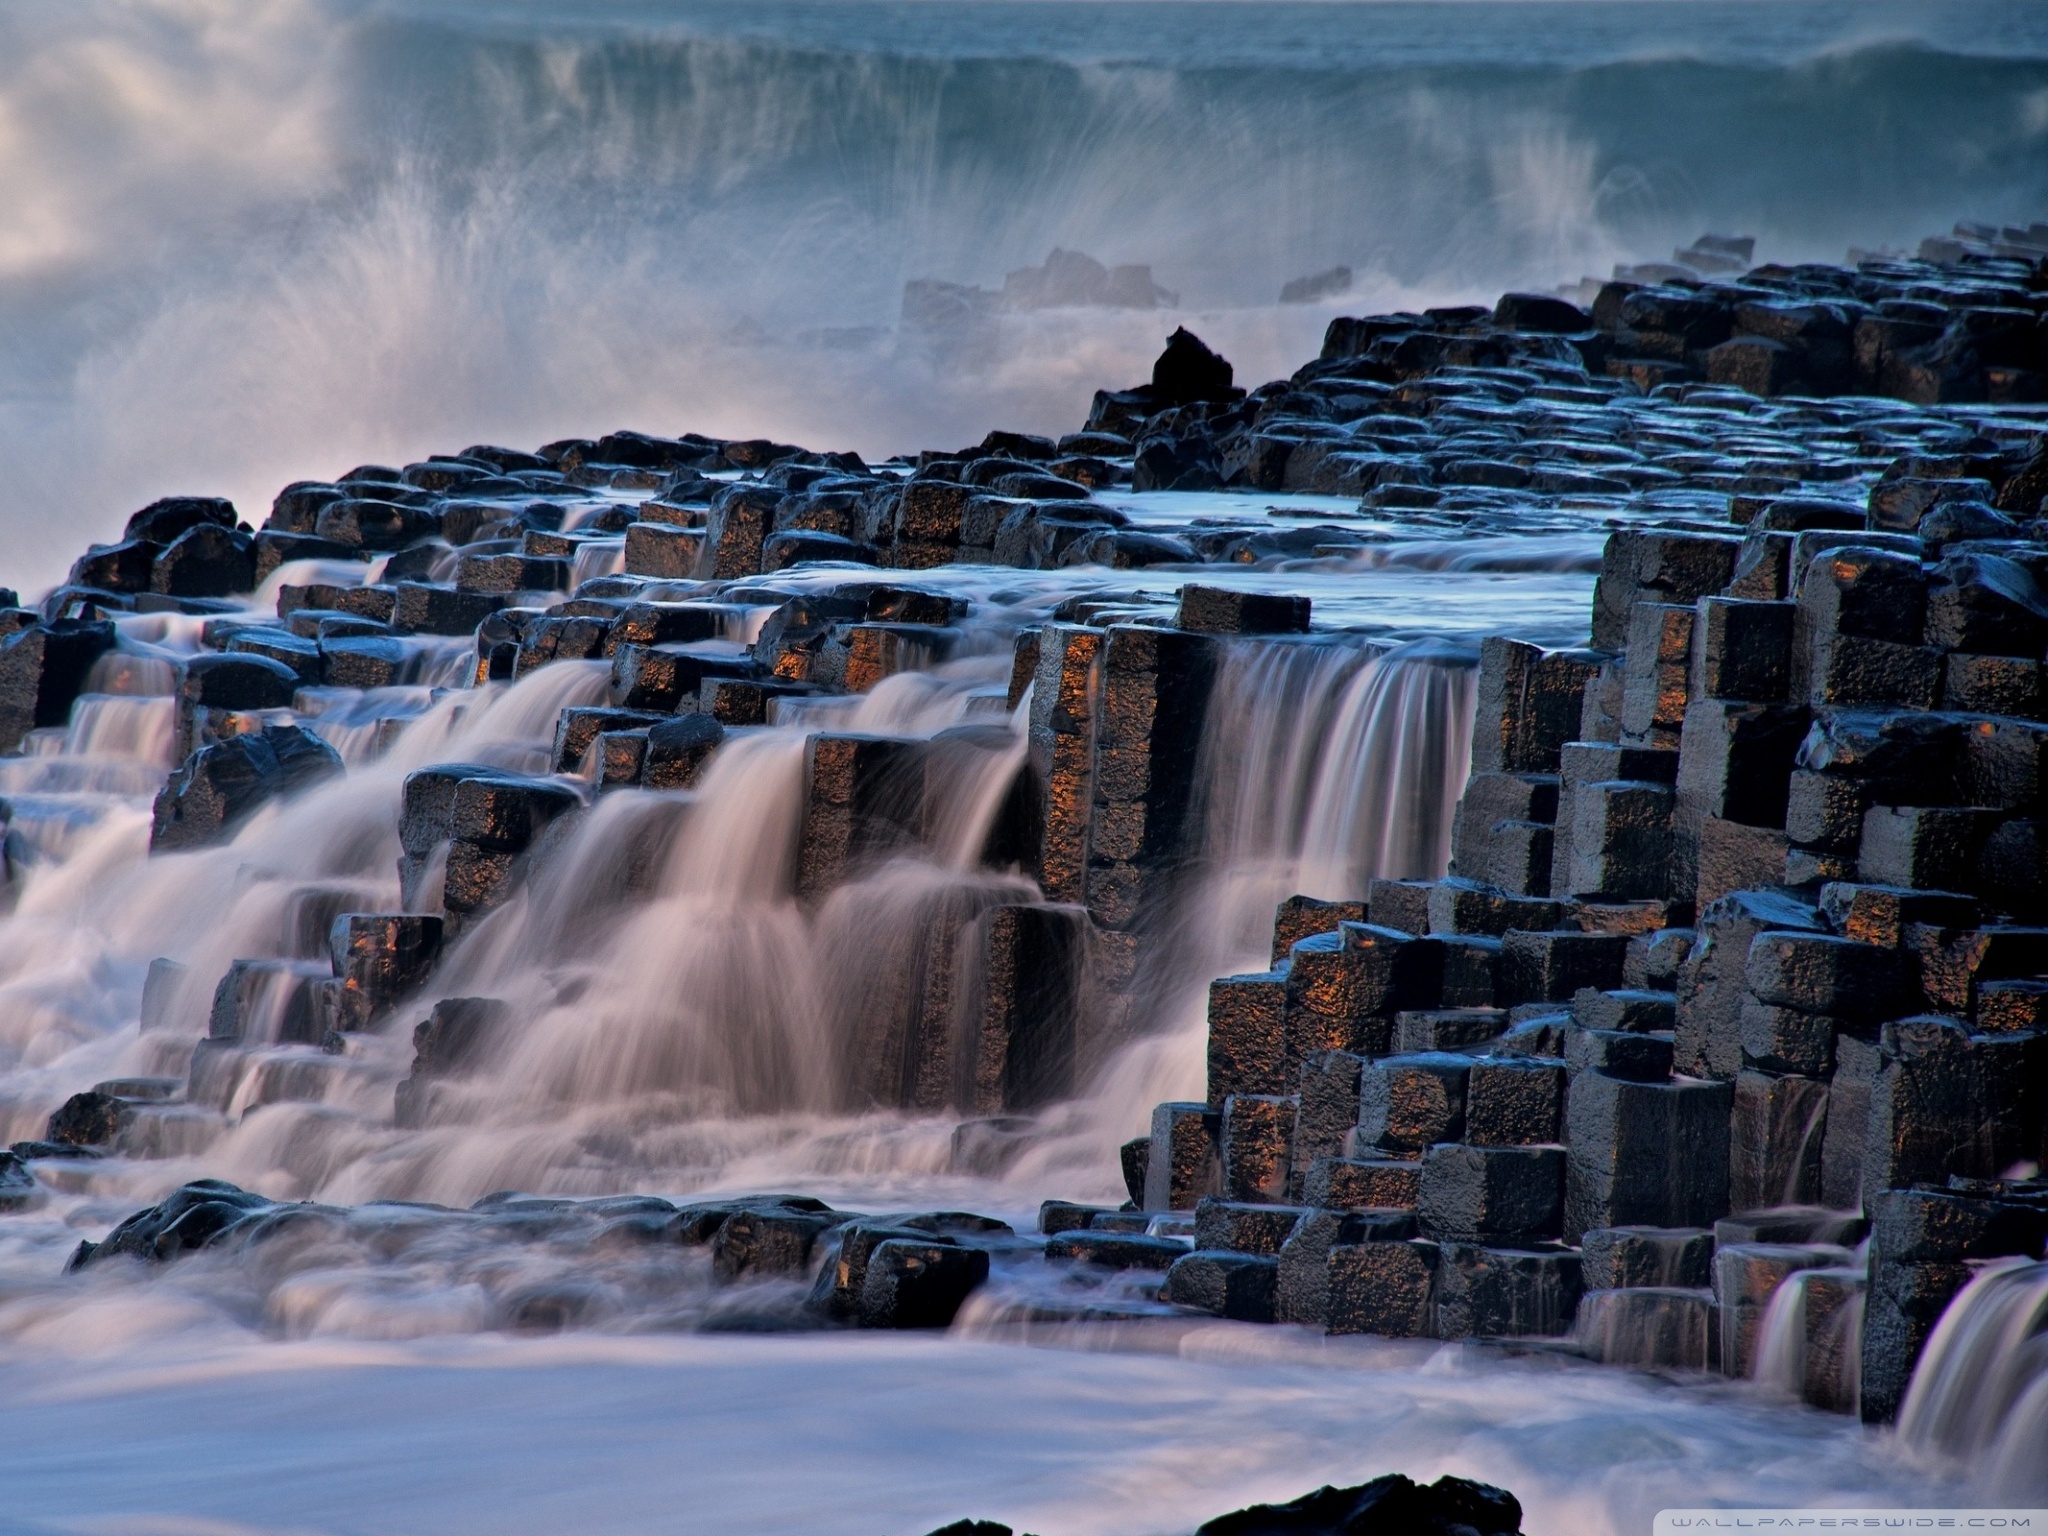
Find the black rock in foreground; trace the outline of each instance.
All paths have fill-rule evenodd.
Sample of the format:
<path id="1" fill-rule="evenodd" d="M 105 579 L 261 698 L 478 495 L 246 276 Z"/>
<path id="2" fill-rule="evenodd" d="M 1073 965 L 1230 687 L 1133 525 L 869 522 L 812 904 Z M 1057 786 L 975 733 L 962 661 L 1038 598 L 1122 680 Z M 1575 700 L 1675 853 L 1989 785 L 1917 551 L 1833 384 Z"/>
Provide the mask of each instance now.
<path id="1" fill-rule="evenodd" d="M 1522 1508 L 1512 1494 L 1497 1487 L 1449 1475 L 1426 1487 L 1396 1472 L 1347 1489 L 1328 1485 L 1285 1504 L 1255 1505 L 1216 1517 L 1200 1527 L 1197 1536 L 1520 1536 Z M 993 1522 L 961 1520 L 934 1532 L 930 1536 L 1012 1536 L 1011 1528 Z"/>
<path id="2" fill-rule="evenodd" d="M 1353 1488 L 1324 1487 L 1286 1504 L 1253 1506 L 1217 1517 L 1200 1527 L 1200 1536 L 1368 1536 L 1519 1536 L 1522 1508 L 1510 1492 L 1489 1485 L 1448 1475 L 1425 1487 L 1400 1474 L 1389 1474 Z"/>

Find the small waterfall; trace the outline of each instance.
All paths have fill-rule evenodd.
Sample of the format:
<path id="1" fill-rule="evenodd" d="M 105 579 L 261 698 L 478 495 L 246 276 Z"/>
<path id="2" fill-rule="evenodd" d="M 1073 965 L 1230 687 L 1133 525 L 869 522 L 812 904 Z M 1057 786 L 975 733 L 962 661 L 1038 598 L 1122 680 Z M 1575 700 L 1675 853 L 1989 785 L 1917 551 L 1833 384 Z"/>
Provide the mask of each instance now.
<path id="1" fill-rule="evenodd" d="M 412 547 L 416 551 L 424 548 L 428 553 L 426 567 L 401 579 L 430 581 L 436 583 L 451 583 L 456 580 L 463 554 L 460 549 L 436 539 Z M 374 585 L 390 581 L 390 567 L 394 555 L 384 555 L 372 558 L 363 565 L 353 567 L 347 577 L 331 584 L 346 586 L 361 584 Z M 408 564 L 420 557 L 416 553 L 408 555 Z"/>
<path id="2" fill-rule="evenodd" d="M 1321 751 L 1296 856 L 1304 895 L 1359 895 L 1370 878 L 1437 878 L 1447 866 L 1451 825 L 1468 769 L 1476 676 L 1472 653 L 1437 642 L 1407 646 L 1378 658 L 1346 687 Z"/>
<path id="3" fill-rule="evenodd" d="M 157 653 L 153 646 L 148 650 L 119 648 L 96 657 L 87 674 L 84 687 L 85 695 L 160 696 L 177 694 L 179 682 L 179 666 L 170 657 Z M 128 625 L 121 628 L 120 639 L 127 639 Z"/>
<path id="4" fill-rule="evenodd" d="M 571 584 L 572 590 L 587 581 L 600 577 L 618 574 L 624 570 L 625 544 L 623 538 L 613 539 L 592 539 L 577 546 L 572 563 Z"/>
<path id="5" fill-rule="evenodd" d="M 1353 637 L 1296 641 L 1235 641 L 1217 676 L 1198 753 L 1193 856 L 1174 913 L 1159 933 L 1137 984 L 1137 1037 L 1096 1075 L 1088 1101 L 1075 1107 L 1067 1141 L 1019 1162 L 1012 1177 L 1075 1180 L 1115 1166 L 1115 1146 L 1144 1127 L 1138 1116 L 1157 1102 L 1204 1096 L 1207 985 L 1215 976 L 1268 969 L 1274 908 L 1289 894 L 1361 899 L 1374 878 L 1441 878 L 1448 864 L 1450 826 L 1467 773 L 1476 684 L 1476 652 L 1434 640 L 1387 649 Z"/>
<path id="6" fill-rule="evenodd" d="M 1926 1345 L 1901 1407 L 1897 1432 L 1905 1446 L 1923 1455 L 1970 1462 L 1990 1469 L 1992 1487 L 1998 1497 L 2019 1500 L 2048 1496 L 2048 1264 L 2015 1257 L 1987 1262 L 1947 1307 Z"/>
<path id="7" fill-rule="evenodd" d="M 5 795 L 6 878 L 19 882 L 30 868 L 61 863 L 73 857 L 109 818 L 154 794 L 174 760 L 175 699 L 145 694 L 91 693 L 76 700 L 68 727 L 29 732 L 22 757 L 0 759 L 0 795 Z"/>
<path id="8" fill-rule="evenodd" d="M 166 696 L 135 696 L 117 693 L 89 693 L 76 700 L 64 739 L 63 755 L 84 758 L 119 759 L 168 771 L 175 763 L 176 699 Z"/>
<path id="9" fill-rule="evenodd" d="M 351 770 L 373 760 L 392 742 L 401 727 L 426 713 L 434 701 L 434 688 L 420 684 L 390 686 L 369 691 L 331 688 L 302 689 L 297 696 L 298 715 L 339 754 Z"/>
<path id="10" fill-rule="evenodd" d="M 830 1112 L 878 1103 L 944 1108 L 948 1093 L 919 1092 L 903 1078 L 920 1021 L 951 1022 L 945 1001 L 921 995 L 931 944 L 947 944 L 978 911 L 996 902 L 1036 900 L 1030 881 L 976 870 L 975 855 L 1023 758 L 1021 721 L 932 733 L 933 771 L 906 788 L 927 820 L 925 844 L 834 891 L 813 914 L 797 904 L 793 879 L 806 810 L 806 728 L 782 726 L 729 740 L 689 796 L 608 795 L 567 842 L 548 874 L 483 923 L 447 962 L 435 985 L 444 996 L 486 991 L 523 1012 L 487 1081 L 464 1107 L 517 1105 L 597 1107 L 662 1095 L 706 1113 Z M 833 727 L 895 735 L 927 734 L 968 714 L 986 680 L 973 670 L 964 675 L 899 674 L 846 706 Z"/>
<path id="11" fill-rule="evenodd" d="M 367 566 L 357 561 L 304 559 L 284 562 L 260 583 L 248 601 L 248 612 L 259 615 L 276 615 L 278 595 L 284 586 L 321 584 L 351 587 L 364 584 L 374 576 L 381 576 L 382 561 Z M 445 579 L 437 573 L 435 579 Z"/>
<path id="12" fill-rule="evenodd" d="M 1451 822 L 1468 768 L 1477 663 L 1471 650 L 1436 641 L 1387 650 L 1355 642 L 1246 642 L 1233 646 L 1218 677 L 1198 758 L 1197 854 L 1178 913 L 1178 927 L 1160 971 L 1180 981 L 1176 1012 L 1185 1011 L 1190 989 L 1231 971 L 1266 969 L 1273 913 L 1278 901 L 1295 892 L 1326 898 L 1362 899 L 1373 878 L 1436 878 L 1446 872 Z"/>
<path id="13" fill-rule="evenodd" d="M 1373 878 L 1440 878 L 1448 862 L 1450 826 L 1468 766 L 1477 659 L 1468 649 L 1428 641 L 1384 651 L 1362 644 L 1252 643 L 1234 648 L 1219 677 L 1201 750 L 1202 876 L 1222 905 L 1254 926 L 1239 935 L 1239 948 L 1258 950 L 1275 901 L 1294 892 L 1328 898 L 1359 898 Z"/>
<path id="14" fill-rule="evenodd" d="M 728 608 L 722 617 L 721 637 L 751 647 L 759 637 L 768 620 L 780 607 L 780 603 L 738 605 Z"/>
<path id="15" fill-rule="evenodd" d="M 157 612 L 145 614 L 124 614 L 114 617 L 117 639 L 117 655 L 165 660 L 175 663 L 202 650 L 207 616 L 172 612 Z M 350 565 L 346 585 L 360 581 L 360 567 Z M 176 675 L 168 674 L 168 685 L 158 691 L 176 692 Z M 161 679 L 167 676 L 158 670 L 144 674 Z M 109 667 L 119 666 L 102 656 Z"/>
<path id="16" fill-rule="evenodd" d="M 1780 1207 L 1794 1207 L 1816 1200 L 1819 1194 L 1820 1140 L 1825 1127 L 1829 1100 L 1826 1094 L 1815 1095 L 1806 1109 L 1797 1146 L 1787 1160 L 1785 1181 L 1777 1194 Z M 1815 1241 L 1829 1241 L 1840 1234 L 1838 1230 L 1834 1232 L 1815 1231 Z"/>
<path id="17" fill-rule="evenodd" d="M 900 860 L 832 894 L 818 914 L 816 948 L 828 1006 L 832 1045 L 843 1062 L 842 1106 L 901 1105 L 928 1111 L 970 1107 L 971 1068 L 963 1054 L 956 1014 L 971 971 L 970 946 L 976 919 L 995 905 L 1037 901 L 1037 886 L 1022 877 L 976 873 Z"/>
<path id="18" fill-rule="evenodd" d="M 927 839 L 939 864 L 950 871 L 966 871 L 976 866 L 1002 803 L 1025 762 L 1027 750 L 1022 711 L 1015 719 L 957 726 L 934 736 L 926 753 L 925 814 Z M 975 701 L 964 701 L 971 713 Z"/>
<path id="19" fill-rule="evenodd" d="M 1751 1371 L 1752 1378 L 1768 1393 L 1796 1401 L 1803 1396 L 1805 1387 L 1807 1343 L 1807 1284 L 1814 1271 L 1799 1271 L 1788 1276 L 1772 1293 L 1760 1322 Z"/>
<path id="20" fill-rule="evenodd" d="M 1574 1317 L 1573 1339 L 1589 1358 L 1606 1363 L 1651 1368 L 1705 1370 L 1710 1360 L 1711 1297 L 1709 1292 L 1668 1286 L 1586 1291 Z"/>

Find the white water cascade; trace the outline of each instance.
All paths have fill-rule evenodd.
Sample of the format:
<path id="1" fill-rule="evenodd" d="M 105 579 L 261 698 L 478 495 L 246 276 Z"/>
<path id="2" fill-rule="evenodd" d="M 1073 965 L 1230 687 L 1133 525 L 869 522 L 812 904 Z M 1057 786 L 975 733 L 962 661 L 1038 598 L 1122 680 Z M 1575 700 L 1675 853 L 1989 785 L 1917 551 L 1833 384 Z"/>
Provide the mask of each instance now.
<path id="1" fill-rule="evenodd" d="M 1447 868 L 1451 820 L 1468 771 L 1477 661 L 1470 648 L 1429 640 L 1389 649 L 1348 636 L 1326 640 L 1238 642 L 1220 665 L 1198 757 L 1194 855 L 1140 989 L 1147 1030 L 1106 1066 L 1088 1103 L 1074 1107 L 1070 1140 L 1016 1166 L 1017 1177 L 1076 1177 L 1112 1158 L 1116 1144 L 1145 1130 L 1151 1104 L 1205 1096 L 1206 997 L 1209 981 L 1220 975 L 1268 969 L 1275 905 L 1290 894 L 1360 897 L 1373 879 L 1441 877 Z"/>
<path id="2" fill-rule="evenodd" d="M 2012 1258 L 1985 1262 L 1967 1286 L 1951 1301 L 1929 1339 L 1901 1407 L 1897 1435 L 1907 1449 L 1928 1462 L 1972 1467 L 1986 1473 L 1991 1495 L 2018 1505 L 2048 1498 L 2048 1263 Z"/>
<path id="3" fill-rule="evenodd" d="M 1859 1283 L 1867 1272 L 1867 1266 L 1822 1268 L 1794 1271 L 1773 1291 L 1759 1324 L 1750 1375 L 1765 1393 L 1788 1402 L 1807 1400 L 1810 1360 L 1816 1350 L 1841 1363 L 1844 1399 L 1853 1404 L 1858 1398 L 1862 1354 L 1860 1342 L 1866 1302 Z M 1811 1285 L 1847 1282 L 1853 1293 L 1815 1328 L 1810 1326 L 1808 1301 Z"/>
<path id="4" fill-rule="evenodd" d="M 1255 642 L 1234 646 L 1221 667 L 1198 760 L 1198 849 L 1180 904 L 1169 975 L 1203 989 L 1212 976 L 1266 966 L 1275 905 L 1290 894 L 1357 900 L 1375 878 L 1440 878 L 1447 868 L 1452 817 L 1468 771 L 1476 666 L 1473 650 L 1446 642 L 1423 642 L 1387 649 L 1351 639 L 1333 643 Z M 1183 996 L 1163 1005 L 1185 1007 Z"/>
<path id="5" fill-rule="evenodd" d="M 1038 899 L 1031 882 L 980 860 L 1024 752 L 1022 711 L 1004 711 L 1008 629 L 1027 614 L 997 607 L 967 635 L 961 659 L 889 678 L 863 697 L 800 701 L 779 725 L 737 734 L 688 793 L 611 792 L 597 798 L 550 851 L 546 872 L 456 942 L 417 1005 L 337 1058 L 308 1045 L 257 1042 L 186 1108 L 153 1114 L 152 1159 L 112 1165 L 95 1179 L 143 1195 L 201 1173 L 300 1198 L 469 1200 L 499 1187 L 575 1193 L 712 1187 L 735 1178 L 837 1184 L 946 1177 L 953 1160 L 951 1119 L 873 1106 L 932 1101 L 899 1077 L 906 1022 L 954 1004 L 914 995 L 926 948 L 993 904 Z M 98 1079 L 184 1074 L 219 980 L 238 957 L 271 962 L 272 1013 L 319 967 L 308 913 L 399 909 L 397 817 L 404 775 L 432 762 L 477 761 L 542 772 L 560 709 L 604 699 L 603 664 L 559 661 L 514 684 L 432 693 L 416 685 L 306 699 L 350 771 L 254 817 L 226 847 L 148 858 L 145 801 L 167 761 L 171 699 L 142 693 L 87 696 L 54 755 L 19 759 L 6 773 L 47 775 L 68 757 L 95 764 L 106 785 L 58 861 L 22 869 L 14 913 L 0 921 L 1 1113 L 10 1136 L 33 1137 L 62 1098 Z M 1007 1175 L 1025 1200 L 1047 1187 L 1110 1194 L 1116 1143 L 1200 1070 L 1201 994 L 1210 976 L 1263 962 L 1274 902 L 1290 893 L 1362 893 L 1371 877 L 1439 875 L 1469 749 L 1471 658 L 1441 643 L 1383 649 L 1338 636 L 1298 642 L 1233 642 L 1222 662 L 1198 764 L 1197 848 L 1148 978 L 1149 1032 L 1110 1058 L 1073 1101 L 1047 1107 Z M 926 740 L 922 838 L 807 908 L 792 886 L 805 811 L 805 742 L 820 728 Z M 405 1127 L 392 1124 L 391 1093 L 411 1063 L 410 1027 L 439 997 L 498 999 L 506 1019 L 475 1068 Z M 141 661 L 180 653 L 197 638 L 153 615 L 123 631 Z M 161 969 L 148 1030 L 133 1025 L 145 970 Z"/>

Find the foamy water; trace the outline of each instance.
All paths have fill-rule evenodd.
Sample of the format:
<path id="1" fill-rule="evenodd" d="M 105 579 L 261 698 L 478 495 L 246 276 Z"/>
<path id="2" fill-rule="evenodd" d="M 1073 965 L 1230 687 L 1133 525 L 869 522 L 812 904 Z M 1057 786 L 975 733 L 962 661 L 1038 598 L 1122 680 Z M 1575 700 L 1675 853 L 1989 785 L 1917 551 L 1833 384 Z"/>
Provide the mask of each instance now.
<path id="1" fill-rule="evenodd" d="M 891 1337 L 469 1340 L 411 1346 L 330 1343 L 122 1353 L 123 1360 L 18 1361 L 0 1415 L 0 1474 L 8 1479 L 7 1530 L 172 1533 L 629 1530 L 914 1533 L 969 1516 L 1070 1536 L 1138 1536 L 1186 1530 L 1224 1509 L 1395 1471 L 1485 1477 L 1517 1492 L 1532 1536 L 1636 1536 L 1658 1508 L 1720 1502 L 1934 1503 L 1965 1491 L 1937 1476 L 1905 1469 L 1880 1441 L 1834 1416 L 1765 1407 L 1732 1388 L 1675 1388 L 1619 1372 L 1476 1361 L 1458 1348 L 1316 1340 L 1281 1330 L 1207 1324 L 1132 1337 L 1082 1332 L 1058 1347 Z"/>

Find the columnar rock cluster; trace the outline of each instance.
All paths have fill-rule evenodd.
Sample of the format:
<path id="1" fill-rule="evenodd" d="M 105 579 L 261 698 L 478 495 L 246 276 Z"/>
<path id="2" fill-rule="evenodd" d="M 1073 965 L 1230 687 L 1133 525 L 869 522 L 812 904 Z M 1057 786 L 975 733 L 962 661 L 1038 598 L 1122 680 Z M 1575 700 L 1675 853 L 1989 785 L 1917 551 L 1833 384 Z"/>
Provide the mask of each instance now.
<path id="1" fill-rule="evenodd" d="M 1205 1101 L 1162 1105 L 1123 1159 L 1130 1209 L 1047 1206 L 1045 1255 L 1098 1270 L 1168 1270 L 1165 1295 L 1193 1310 L 1403 1337 L 1565 1336 L 1604 1358 L 1745 1371 L 1775 1290 L 1801 1275 L 1808 1397 L 1883 1418 L 1970 1258 L 2041 1251 L 2048 934 L 2042 910 L 2048 463 L 2039 432 L 2048 277 L 2026 258 L 1758 269 L 1728 281 L 1608 284 L 1588 313 L 1554 298 L 1333 322 L 1321 359 L 1247 394 L 1225 361 L 1179 331 L 1143 387 L 1098 395 L 1084 431 L 1057 440 L 1014 434 L 878 465 L 775 443 L 621 433 L 524 452 L 488 447 L 286 487 L 260 532 L 216 499 L 158 501 L 40 606 L 0 611 L 0 725 L 8 744 L 64 724 L 130 613 L 199 617 L 203 646 L 174 669 L 176 768 L 155 805 L 157 850 L 215 844 L 264 802 L 344 771 L 325 709 L 340 689 L 391 703 L 348 747 L 374 757 L 435 689 L 518 680 L 557 662 L 596 663 L 606 699 L 562 708 L 546 762 L 431 764 L 404 781 L 397 911 L 339 883 L 295 895 L 277 947 L 214 977 L 209 1031 L 185 1078 L 111 1082 L 70 1102 L 0 1177 L 87 1144 L 169 1155 L 183 1118 L 320 1092 L 369 1034 L 414 1029 L 396 1123 L 442 1124 L 516 999 L 420 996 L 446 948 L 535 879 L 605 791 L 689 789 L 730 738 L 961 654 L 992 589 L 974 567 L 1074 572 L 1065 601 L 1015 635 L 1007 708 L 1029 704 L 1026 762 L 1009 775 L 978 863 L 1017 878 L 933 911 L 861 1022 L 848 1104 L 956 1113 L 961 1167 L 975 1170 L 1142 1024 L 1195 850 L 1199 759 L 1219 673 L 1239 647 L 1316 644 L 1309 600 L 1233 581 L 1234 567 L 1366 568 L 1394 545 L 1609 527 L 1585 651 L 1490 639 L 1449 875 L 1290 898 L 1275 914 L 1270 969 L 1214 982 Z M 946 787 L 1004 757 L 1013 734 L 967 725 L 932 736 L 810 731 L 793 895 L 812 910 L 895 851 L 932 843 Z M 629 1217 L 659 1240 L 711 1246 L 774 1234 L 775 1274 L 882 1253 L 920 1320 L 943 1320 L 986 1272 L 991 1229 L 942 1213 L 895 1228 L 781 1199 L 718 1209 L 529 1212 L 578 1227 Z M 195 1185 L 104 1249 L 162 1256 L 276 1225 L 256 1196 Z M 1259 502 L 1197 518 L 1144 510 L 1142 492 L 1216 488 L 1358 497 L 1350 514 Z M 147 1029 L 183 982 L 164 960 L 142 1000 Z M 864 1317 L 867 1270 L 820 1305 Z M 271 580 L 275 614 L 235 599 Z"/>
<path id="2" fill-rule="evenodd" d="M 1099 396 L 1090 427 L 1125 431 L 1142 421 L 1135 482 L 1180 488 L 1222 485 L 1357 494 L 1391 507 L 1430 505 L 1448 485 L 1595 495 L 1645 485 L 1627 453 L 1505 451 L 1496 432 L 1479 435 L 1459 456 L 1430 456 L 1427 435 L 1378 422 L 1352 427 L 1365 414 L 1353 401 L 1452 370 L 1517 370 L 1576 376 L 1591 388 L 1624 381 L 1634 394 L 1702 384 L 1740 390 L 1751 396 L 1885 396 L 1922 405 L 2048 400 L 2048 353 L 2035 260 L 2016 256 L 1974 258 L 1964 266 L 1870 262 L 1853 271 L 1826 266 L 1759 267 L 1738 278 L 1646 284 L 1619 280 L 1602 286 L 1589 311 L 1547 296 L 1509 295 L 1493 308 L 1467 307 L 1332 321 L 1320 360 L 1239 405 L 1186 407 L 1165 416 L 1144 392 Z M 1674 468 L 1674 483 L 1707 486 L 1740 470 L 1702 458 Z M 1783 473 L 1786 465 L 1764 463 L 1764 473 Z"/>
<path id="3" fill-rule="evenodd" d="M 2042 1252 L 2048 1185 L 2039 1181 L 2048 1083 L 2048 799 L 2045 452 L 2005 452 L 1989 441 L 1893 463 L 1859 505 L 1811 496 L 1735 500 L 1737 528 L 1619 530 L 1608 541 L 1594 601 L 1591 650 L 1555 652 L 1500 639 L 1483 647 L 1473 758 L 1446 880 L 1378 880 L 1355 901 L 1290 900 L 1276 913 L 1273 969 L 1216 981 L 1210 994 L 1209 1100 L 1158 1107 L 1150 1136 L 1127 1149 L 1133 1199 L 1152 1209 L 1195 1207 L 1199 1251 L 1174 1266 L 1174 1292 L 1222 1311 L 1355 1331 L 1439 1337 L 1565 1334 L 1580 1317 L 1613 1357 L 1748 1371 L 1765 1305 L 1792 1273 L 1806 1268 L 1806 1396 L 1851 1409 L 1877 1420 L 1895 1413 L 1914 1359 L 1973 1258 Z M 1868 1277 L 1847 1249 L 1870 1232 Z"/>

